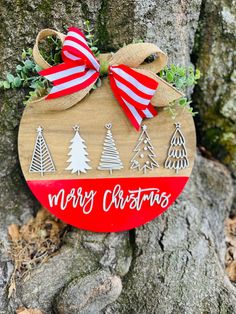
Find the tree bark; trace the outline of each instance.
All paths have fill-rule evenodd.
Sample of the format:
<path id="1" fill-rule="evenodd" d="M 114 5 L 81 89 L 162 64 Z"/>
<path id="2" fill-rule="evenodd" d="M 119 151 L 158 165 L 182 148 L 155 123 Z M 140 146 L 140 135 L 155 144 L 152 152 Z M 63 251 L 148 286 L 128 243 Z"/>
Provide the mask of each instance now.
<path id="1" fill-rule="evenodd" d="M 19 122 L 23 109 L 23 92 L 8 91 L 0 94 L 1 115 L 0 120 L 0 167 L 0 239 L 0 314 L 14 313 L 20 306 L 39 309 L 47 313 L 108 313 L 236 313 L 236 290 L 226 277 L 224 270 L 224 221 L 230 211 L 234 195 L 232 179 L 228 170 L 220 164 L 197 156 L 194 170 L 190 180 L 181 196 L 169 210 L 160 217 L 145 225 L 129 232 L 104 234 L 97 234 L 73 229 L 67 235 L 65 242 L 57 254 L 32 272 L 28 281 L 18 281 L 16 292 L 9 300 L 7 297 L 10 277 L 13 270 L 13 266 L 6 251 L 8 247 L 7 226 L 12 223 L 22 224 L 34 215 L 39 205 L 29 191 L 22 177 L 17 157 L 17 134 Z M 39 30 L 48 27 L 64 31 L 66 27 L 73 25 L 82 27 L 82 20 L 90 19 L 96 27 L 101 50 L 115 49 L 126 43 L 141 39 L 155 43 L 169 55 L 169 62 L 186 65 L 190 64 L 196 29 L 200 23 L 205 23 L 208 16 L 201 14 L 201 22 L 199 18 L 202 5 L 201 0 L 187 1 L 153 1 L 149 0 L 123 1 L 106 0 L 94 1 L 61 1 L 47 0 L 17 1 L 13 6 L 10 0 L 0 0 L 0 19 L 1 23 L 0 40 L 1 55 L 0 60 L 0 73 L 13 70 L 22 49 L 32 46 Z M 210 1 L 204 1 L 204 10 L 209 6 Z M 206 33 L 201 42 L 207 41 Z"/>
<path id="2" fill-rule="evenodd" d="M 202 5 L 200 21 L 196 37 L 193 59 L 199 69 L 200 68 L 203 74 L 196 89 L 194 96 L 194 101 L 197 106 L 202 118 L 201 129 L 202 136 L 201 143 L 210 150 L 217 158 L 230 166 L 233 171 L 236 171 L 236 109 L 235 105 L 236 101 L 236 96 L 235 89 L 236 85 L 235 80 L 235 58 L 236 38 L 235 34 L 236 24 L 236 1 L 227 1 L 215 0 L 213 1 L 204 1 Z"/>

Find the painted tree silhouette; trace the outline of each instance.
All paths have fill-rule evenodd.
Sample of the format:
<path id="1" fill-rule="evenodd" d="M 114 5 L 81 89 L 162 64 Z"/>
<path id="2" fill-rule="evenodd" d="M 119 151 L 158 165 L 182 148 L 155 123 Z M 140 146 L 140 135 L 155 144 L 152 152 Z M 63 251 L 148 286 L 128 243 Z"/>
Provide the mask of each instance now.
<path id="1" fill-rule="evenodd" d="M 187 151 L 185 145 L 185 139 L 181 131 L 181 124 L 179 123 L 175 123 L 176 128 L 172 136 L 170 143 L 170 145 L 167 158 L 165 162 L 165 168 L 170 169 L 174 169 L 177 174 L 179 170 L 189 167 L 189 162 L 187 156 Z"/>
<path id="2" fill-rule="evenodd" d="M 31 163 L 29 170 L 29 172 L 36 172 L 41 173 L 41 177 L 46 172 L 55 172 L 55 167 L 47 145 L 43 135 L 43 129 L 40 125 L 37 129 L 37 136 L 33 153 Z"/>
<path id="3" fill-rule="evenodd" d="M 88 172 L 85 170 L 88 170 L 92 168 L 87 164 L 90 160 L 87 158 L 88 154 L 86 150 L 87 148 L 85 144 L 84 145 L 85 141 L 82 138 L 79 133 L 79 126 L 77 125 L 73 127 L 75 134 L 71 141 L 71 145 L 69 146 L 70 150 L 71 151 L 67 154 L 71 157 L 66 161 L 71 164 L 64 170 L 71 170 L 72 174 L 77 172 L 79 174 Z"/>
<path id="4" fill-rule="evenodd" d="M 104 142 L 103 149 L 101 157 L 99 166 L 98 167 L 99 170 L 108 170 L 111 175 L 113 170 L 119 170 L 123 168 L 123 165 L 119 155 L 119 153 L 116 147 L 113 137 L 111 129 L 112 129 L 112 125 L 111 123 L 104 125 L 107 130 L 106 136 Z"/>
<path id="5" fill-rule="evenodd" d="M 138 143 L 134 150 L 135 153 L 133 157 L 130 162 L 131 162 L 131 166 L 130 169 L 138 169 L 139 171 L 143 171 L 144 174 L 148 171 L 146 170 L 153 170 L 155 166 L 156 167 L 159 167 L 158 163 L 155 159 L 156 155 L 154 152 L 154 148 L 151 142 L 151 140 L 147 132 L 147 126 L 143 124 L 142 128 L 142 132 L 138 140 Z"/>

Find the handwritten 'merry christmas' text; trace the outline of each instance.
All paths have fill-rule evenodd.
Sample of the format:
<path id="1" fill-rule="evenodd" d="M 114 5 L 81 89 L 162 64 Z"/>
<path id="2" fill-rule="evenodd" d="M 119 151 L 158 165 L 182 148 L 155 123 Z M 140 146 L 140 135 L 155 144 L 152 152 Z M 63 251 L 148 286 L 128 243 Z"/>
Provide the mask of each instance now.
<path id="1" fill-rule="evenodd" d="M 147 204 L 151 207 L 157 205 L 164 209 L 169 206 L 171 194 L 164 191 L 161 192 L 159 188 L 140 188 L 133 190 L 129 190 L 126 192 L 122 189 L 121 185 L 117 184 L 113 189 L 109 190 L 110 189 L 106 189 L 102 197 L 100 206 L 104 212 L 108 212 L 113 208 L 122 210 L 126 208 L 133 209 L 140 211 L 143 205 Z M 69 208 L 81 208 L 84 214 L 90 214 L 94 207 L 99 208 L 99 204 L 96 201 L 96 196 L 98 197 L 97 191 L 93 190 L 87 191 L 83 191 L 81 187 L 77 188 L 79 189 L 73 188 L 68 192 L 63 189 L 59 190 L 57 193 L 48 195 L 49 206 L 51 207 L 58 206 L 62 210 Z"/>
<path id="2" fill-rule="evenodd" d="M 171 194 L 167 194 L 166 192 L 162 192 L 157 188 L 144 188 L 146 189 L 139 188 L 136 190 L 129 190 L 128 195 L 124 196 L 124 191 L 122 190 L 120 185 L 116 185 L 113 190 L 109 190 L 105 191 L 103 199 L 103 211 L 109 211 L 112 206 L 119 209 L 124 209 L 127 204 L 130 209 L 135 209 L 138 211 L 141 209 L 144 202 L 148 201 L 151 207 L 156 204 L 160 205 L 163 208 L 167 208 Z"/>
<path id="3" fill-rule="evenodd" d="M 77 189 L 76 188 L 72 188 L 68 194 L 64 189 L 59 190 L 59 192 L 55 194 L 49 194 L 48 197 L 49 205 L 51 208 L 55 206 L 59 206 L 61 210 L 66 210 L 69 204 L 72 208 L 76 208 L 79 207 L 83 209 L 83 214 L 88 214 L 92 211 L 94 203 L 94 199 L 97 192 L 98 191 L 90 190 L 89 192 L 85 191 L 84 193 L 81 187 Z"/>

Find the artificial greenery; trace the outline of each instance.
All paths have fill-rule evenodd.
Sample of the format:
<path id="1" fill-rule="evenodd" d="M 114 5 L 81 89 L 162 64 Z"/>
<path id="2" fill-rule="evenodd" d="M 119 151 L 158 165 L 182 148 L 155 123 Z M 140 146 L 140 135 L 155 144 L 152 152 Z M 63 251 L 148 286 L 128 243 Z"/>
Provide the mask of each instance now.
<path id="1" fill-rule="evenodd" d="M 84 22 L 84 26 L 85 36 L 87 40 L 87 42 L 92 51 L 96 58 L 97 57 L 98 57 L 100 53 L 100 52 L 97 46 L 96 46 L 98 42 L 98 39 L 95 38 L 94 32 L 94 28 L 91 27 L 90 20 L 89 22 L 88 20 Z"/>
<path id="2" fill-rule="evenodd" d="M 59 64 L 63 62 L 61 56 L 62 43 L 60 39 L 56 36 L 54 35 L 52 36 L 48 36 L 45 41 L 44 39 L 40 44 L 40 52 L 45 60 L 51 65 L 55 65 Z"/>
<path id="3" fill-rule="evenodd" d="M 20 63 L 16 67 L 15 74 L 7 73 L 5 80 L 0 80 L 0 88 L 7 89 L 21 88 L 21 87 L 30 89 L 28 96 L 26 98 L 26 102 L 29 98 L 30 100 L 34 98 L 43 96 L 47 91 L 50 87 L 48 81 L 44 78 L 38 75 L 38 71 L 42 69 L 34 63 L 32 56 L 32 50 L 30 47 L 29 49 L 23 50 Z"/>
<path id="4" fill-rule="evenodd" d="M 25 103 L 33 100 L 48 94 L 52 86 L 50 82 L 43 77 L 42 77 L 37 73 L 42 69 L 33 61 L 32 49 L 30 48 L 26 50 L 23 50 L 20 63 L 16 67 L 15 74 L 7 73 L 5 80 L 0 80 L 0 89 L 6 89 L 25 88 L 30 91 L 26 97 Z M 187 68 L 178 66 L 172 64 L 164 68 L 159 74 L 159 76 L 178 89 L 183 91 L 187 88 L 195 85 L 200 77 L 200 70 L 195 70 L 191 67 Z M 55 36 L 49 36 L 40 44 L 40 52 L 45 60 L 51 65 L 56 65 L 62 63 L 61 54 L 61 49 L 62 45 L 60 40 Z M 100 52 L 97 46 L 97 40 L 94 34 L 94 30 L 89 21 L 84 21 L 84 33 L 89 46 L 96 57 L 99 57 Z M 184 97 L 177 101 L 177 103 L 181 107 L 190 111 L 194 115 L 196 114 L 190 106 L 191 101 Z M 175 118 L 177 113 L 175 108 L 176 102 L 173 102 L 165 109 L 169 111 L 173 118 Z M 95 89 L 101 85 L 101 80 L 99 78 L 93 88 Z M 150 62 L 149 59 L 144 61 Z"/>
<path id="5" fill-rule="evenodd" d="M 30 101 L 34 100 L 40 97 L 47 95 L 52 87 L 51 83 L 43 77 L 37 73 L 42 69 L 34 62 L 31 48 L 23 51 L 21 57 L 20 63 L 16 66 L 15 73 L 7 73 L 5 80 L 0 80 L 0 89 L 8 89 L 25 88 L 29 90 L 28 94 L 24 102 L 25 104 Z M 44 59 L 51 65 L 56 65 L 62 63 L 61 54 L 61 50 L 62 44 L 59 38 L 55 36 L 49 36 L 41 42 L 40 47 L 40 52 Z M 97 41 L 95 39 L 93 33 L 92 35 L 93 30 L 90 25 L 90 21 L 85 21 L 84 26 L 85 36 L 91 49 L 96 56 L 98 56 L 100 52 L 96 46 Z M 100 81 L 98 81 L 94 88 L 100 84 Z"/>
<path id="6" fill-rule="evenodd" d="M 180 91 L 184 91 L 188 88 L 193 87 L 197 82 L 197 81 L 200 77 L 200 72 L 198 69 L 194 70 L 195 69 L 191 66 L 187 68 L 178 66 L 173 64 L 169 65 L 171 66 L 167 66 L 162 70 L 160 71 L 159 76 L 175 87 Z M 188 110 L 194 117 L 197 113 L 198 112 L 194 112 L 192 107 L 190 106 L 191 102 L 187 97 L 183 97 L 178 100 L 174 102 L 169 104 L 170 105 L 164 109 L 168 110 L 174 119 L 176 117 L 177 113 L 176 108 L 175 110 L 176 103 L 181 107 Z"/>

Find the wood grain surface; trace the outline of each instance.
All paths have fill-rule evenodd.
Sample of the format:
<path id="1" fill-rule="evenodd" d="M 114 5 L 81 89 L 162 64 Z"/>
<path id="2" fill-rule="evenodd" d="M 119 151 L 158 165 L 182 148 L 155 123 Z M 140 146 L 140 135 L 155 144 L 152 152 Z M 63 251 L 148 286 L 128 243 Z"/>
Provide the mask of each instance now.
<path id="1" fill-rule="evenodd" d="M 20 163 L 26 180 L 33 180 L 93 178 L 138 177 L 145 177 L 149 176 L 154 177 L 189 176 L 193 166 L 196 147 L 195 129 L 193 120 L 191 114 L 181 108 L 177 108 L 178 112 L 177 118 L 173 120 L 168 112 L 162 109 L 158 110 L 159 114 L 154 119 L 148 119 L 143 122 L 148 128 L 148 133 L 151 139 L 160 167 L 148 172 L 145 174 L 137 170 L 130 170 L 130 161 L 134 154 L 133 150 L 137 143 L 140 132 L 136 131 L 127 118 L 121 107 L 114 97 L 106 79 L 104 79 L 101 87 L 92 92 L 76 105 L 66 110 L 58 111 L 50 111 L 50 100 L 43 100 L 46 104 L 41 105 L 42 102 L 33 102 L 27 105 L 24 111 L 20 125 L 18 139 L 18 147 Z M 180 122 L 183 128 L 181 128 L 186 140 L 186 145 L 190 166 L 176 174 L 174 170 L 165 169 L 163 164 L 167 156 L 170 140 L 175 129 L 174 122 Z M 73 174 L 69 171 L 66 171 L 70 141 L 74 135 L 73 126 L 79 124 L 81 137 L 85 140 L 90 161 L 89 165 L 93 168 L 85 174 Z M 56 172 L 52 173 L 45 173 L 43 177 L 38 173 L 30 173 L 29 168 L 37 135 L 36 130 L 38 126 L 42 126 L 44 130 L 44 136 L 56 168 Z M 101 171 L 97 169 L 100 159 L 103 147 L 103 142 L 106 134 L 106 130 L 104 126 L 107 123 L 113 123 L 112 131 L 115 142 L 124 166 L 122 170 L 115 170 L 112 175 L 107 171 Z"/>

